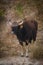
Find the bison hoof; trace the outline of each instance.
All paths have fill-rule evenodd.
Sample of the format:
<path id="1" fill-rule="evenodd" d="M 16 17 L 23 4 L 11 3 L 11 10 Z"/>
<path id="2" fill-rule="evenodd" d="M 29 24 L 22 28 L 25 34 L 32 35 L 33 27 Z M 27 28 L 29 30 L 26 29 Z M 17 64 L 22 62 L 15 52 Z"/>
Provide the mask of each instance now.
<path id="1" fill-rule="evenodd" d="M 26 57 L 28 57 L 28 53 L 27 52 Z"/>
<path id="2" fill-rule="evenodd" d="M 29 55 L 25 56 L 28 57 L 28 56 Z"/>
<path id="3" fill-rule="evenodd" d="M 24 54 L 21 54 L 21 57 L 24 57 Z"/>
<path id="4" fill-rule="evenodd" d="M 25 54 L 21 53 L 21 57 L 25 56 L 23 55 Z"/>

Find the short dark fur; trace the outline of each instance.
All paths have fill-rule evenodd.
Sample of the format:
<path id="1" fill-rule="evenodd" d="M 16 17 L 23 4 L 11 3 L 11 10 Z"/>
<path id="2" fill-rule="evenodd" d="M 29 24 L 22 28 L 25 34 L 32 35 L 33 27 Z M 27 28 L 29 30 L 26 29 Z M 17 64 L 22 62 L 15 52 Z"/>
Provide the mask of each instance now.
<path id="1" fill-rule="evenodd" d="M 37 32 L 38 28 L 38 24 L 37 21 L 33 20 L 29 21 L 25 21 L 25 19 L 22 25 L 20 25 L 12 27 L 12 30 L 17 37 L 21 45 L 23 45 L 23 42 L 27 43 L 25 44 L 28 45 L 29 42 L 30 44 L 32 40 L 35 41 L 36 41 Z M 22 28 L 19 26 L 24 26 Z M 28 40 L 28 43 L 27 42 Z"/>

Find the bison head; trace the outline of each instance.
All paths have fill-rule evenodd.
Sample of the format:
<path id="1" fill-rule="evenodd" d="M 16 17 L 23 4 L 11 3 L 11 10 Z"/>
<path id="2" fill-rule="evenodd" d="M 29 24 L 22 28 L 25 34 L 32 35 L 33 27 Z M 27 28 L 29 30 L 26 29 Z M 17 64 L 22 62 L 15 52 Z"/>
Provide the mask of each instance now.
<path id="1" fill-rule="evenodd" d="M 17 34 L 18 32 L 18 30 L 19 32 L 22 27 L 23 29 L 23 21 L 19 21 L 19 23 L 16 22 L 12 23 L 11 29 L 12 29 L 11 33 Z"/>

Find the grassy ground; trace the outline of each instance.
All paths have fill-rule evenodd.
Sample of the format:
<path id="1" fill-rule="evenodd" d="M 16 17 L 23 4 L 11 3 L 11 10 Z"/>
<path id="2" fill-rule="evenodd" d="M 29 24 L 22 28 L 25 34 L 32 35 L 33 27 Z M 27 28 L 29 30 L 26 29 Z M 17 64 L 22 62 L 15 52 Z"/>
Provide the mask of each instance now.
<path id="1" fill-rule="evenodd" d="M 9 24 L 7 25 L 8 22 L 9 22 L 9 19 L 12 22 L 19 20 L 19 19 L 22 19 L 25 18 L 27 15 L 29 19 L 33 18 L 34 19 L 38 21 L 38 29 L 39 31 L 38 30 L 37 41 L 36 41 L 36 44 L 31 44 L 29 48 L 31 53 L 30 55 L 30 57 L 37 58 L 38 60 L 40 57 L 41 59 L 43 58 L 43 17 L 42 17 L 43 16 L 43 4 L 42 4 L 42 0 L 37 1 L 37 0 L 34 1 L 34 0 L 25 0 L 25 1 L 22 1 L 22 0 L 19 1 L 16 0 L 16 1 L 13 1 L 13 0 L 12 1 L 8 1 L 7 0 L 5 1 L 4 0 L 2 1 L 2 0 L 0 0 L 1 2 L 0 2 L 1 4 L 0 4 L 0 19 L 1 19 L 0 22 L 1 24 L 0 24 L 0 36 L 1 38 L 0 38 L 0 57 L 5 57 L 5 56 L 13 56 L 13 55 L 19 55 L 21 50 L 22 50 L 21 46 L 18 44 L 18 41 L 17 38 L 15 37 L 15 35 L 12 35 L 10 32 L 11 31 L 11 26 Z M 4 19 L 1 19 L 1 18 L 5 18 L 5 20 Z M 7 5 L 5 6 L 5 5 Z M 5 3 L 5 4 L 4 4 Z M 10 3 L 10 4 L 9 3 Z M 2 21 L 1 21 L 2 20 Z M 21 49 L 21 50 L 20 49 Z"/>

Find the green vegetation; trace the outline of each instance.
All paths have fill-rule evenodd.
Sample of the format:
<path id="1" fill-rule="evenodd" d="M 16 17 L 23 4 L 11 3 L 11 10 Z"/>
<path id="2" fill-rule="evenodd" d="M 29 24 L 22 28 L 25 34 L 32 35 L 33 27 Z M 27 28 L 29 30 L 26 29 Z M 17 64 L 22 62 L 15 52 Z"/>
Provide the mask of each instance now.
<path id="1" fill-rule="evenodd" d="M 18 11 L 18 12 L 22 12 L 22 5 L 19 3 L 16 8 Z"/>
<path id="2" fill-rule="evenodd" d="M 21 4 L 22 3 L 18 3 L 16 6 L 17 15 L 18 13 L 20 16 L 23 15 L 23 8 Z"/>
<path id="3" fill-rule="evenodd" d="M 4 20 L 5 9 L 1 9 L 0 7 L 0 22 Z"/>
<path id="4" fill-rule="evenodd" d="M 3 16 L 5 11 L 1 9 L 0 10 L 0 16 Z"/>

